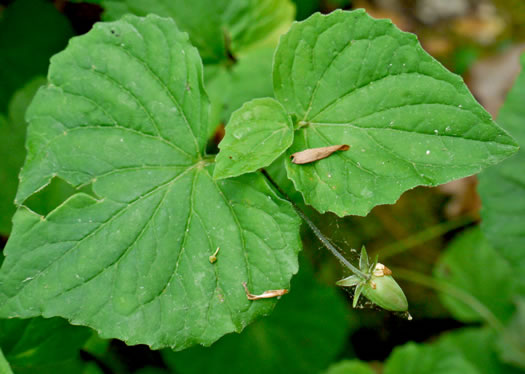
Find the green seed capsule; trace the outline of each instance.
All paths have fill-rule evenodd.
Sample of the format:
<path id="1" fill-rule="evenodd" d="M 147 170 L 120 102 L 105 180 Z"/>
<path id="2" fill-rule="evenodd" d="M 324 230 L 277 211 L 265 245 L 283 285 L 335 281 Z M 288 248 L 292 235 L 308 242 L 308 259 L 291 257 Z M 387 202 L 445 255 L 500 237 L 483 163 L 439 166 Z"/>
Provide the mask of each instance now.
<path id="1" fill-rule="evenodd" d="M 372 275 L 371 279 L 366 283 L 362 291 L 362 292 L 369 300 L 386 310 L 397 312 L 403 312 L 408 310 L 408 303 L 405 294 L 395 280 L 389 275 L 380 275 L 382 276 Z"/>

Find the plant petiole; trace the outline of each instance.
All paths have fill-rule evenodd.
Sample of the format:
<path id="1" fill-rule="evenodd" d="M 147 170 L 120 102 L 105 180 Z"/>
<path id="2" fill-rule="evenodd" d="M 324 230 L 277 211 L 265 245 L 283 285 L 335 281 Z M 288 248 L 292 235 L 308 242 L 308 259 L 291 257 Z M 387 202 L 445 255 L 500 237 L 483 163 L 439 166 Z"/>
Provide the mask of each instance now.
<path id="1" fill-rule="evenodd" d="M 261 170 L 262 173 L 266 178 L 277 190 L 285 199 L 289 201 L 294 209 L 300 217 L 304 220 L 315 235 L 328 250 L 346 267 L 352 272 L 359 277 L 364 280 L 369 280 L 372 276 L 363 272 L 353 265 L 343 256 L 323 233 L 319 229 L 306 215 L 303 210 L 292 201 L 288 196 L 263 168 Z"/>

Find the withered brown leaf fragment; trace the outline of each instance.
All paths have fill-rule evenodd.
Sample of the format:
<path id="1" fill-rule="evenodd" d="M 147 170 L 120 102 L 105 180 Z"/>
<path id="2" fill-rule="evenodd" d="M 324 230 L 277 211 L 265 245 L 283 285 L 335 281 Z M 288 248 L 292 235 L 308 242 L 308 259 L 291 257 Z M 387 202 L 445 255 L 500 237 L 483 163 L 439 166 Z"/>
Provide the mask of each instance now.
<path id="1" fill-rule="evenodd" d="M 246 282 L 243 282 L 242 284 L 245 290 L 248 300 L 255 300 L 271 298 L 278 297 L 288 293 L 288 289 L 270 290 L 266 291 L 259 295 L 255 295 L 250 293 L 247 287 Z"/>
<path id="2" fill-rule="evenodd" d="M 344 144 L 342 145 L 336 145 L 324 147 L 307 149 L 293 154 L 290 157 L 293 163 L 298 164 L 305 164 L 313 162 L 328 157 L 333 153 L 337 151 L 345 151 L 351 148 L 349 145 Z"/>

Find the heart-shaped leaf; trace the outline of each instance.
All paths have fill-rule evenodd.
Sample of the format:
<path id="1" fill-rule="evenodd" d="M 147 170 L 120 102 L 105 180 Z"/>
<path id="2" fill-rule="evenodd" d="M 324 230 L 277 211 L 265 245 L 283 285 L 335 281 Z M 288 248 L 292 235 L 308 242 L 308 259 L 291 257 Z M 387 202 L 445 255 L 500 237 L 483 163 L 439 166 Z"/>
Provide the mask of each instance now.
<path id="1" fill-rule="evenodd" d="M 219 145 L 220 151 L 216 158 L 217 164 L 214 171 L 214 177 L 218 179 L 232 177 L 255 171 L 269 165 L 279 157 L 292 144 L 294 131 L 292 121 L 279 102 L 270 98 L 263 98 L 250 101 L 233 113 L 226 129 L 225 137 Z"/>
<path id="2" fill-rule="evenodd" d="M 338 153 L 312 164 L 300 165 L 286 162 L 288 175 L 307 202 L 321 212 L 332 211 L 339 215 L 366 215 L 375 205 L 395 202 L 404 191 L 419 185 L 433 186 L 478 172 L 484 167 L 500 161 L 516 151 L 516 145 L 510 137 L 492 121 L 491 117 L 474 99 L 459 76 L 452 74 L 424 51 L 413 34 L 401 32 L 388 20 L 374 20 L 361 10 L 351 12 L 337 11 L 327 15 L 316 14 L 305 21 L 293 25 L 288 33 L 281 38 L 274 60 L 274 88 L 276 97 L 296 120 L 297 132 L 289 154 L 307 149 L 347 143 L 351 147 L 349 151 Z"/>
<path id="3" fill-rule="evenodd" d="M 290 278 L 296 271 L 300 221 L 289 203 L 276 195 L 262 175 L 254 174 L 217 182 L 212 178 L 214 159 L 205 155 L 208 103 L 202 81 L 202 65 L 197 50 L 189 44 L 187 35 L 177 30 L 174 20 L 151 16 L 144 18 L 126 16 L 121 21 L 98 24 L 87 34 L 72 40 L 65 51 L 53 57 L 49 73 L 50 85 L 39 90 L 29 110 L 28 156 L 21 174 L 17 197 L 20 204 L 57 176 L 78 187 L 91 184 L 94 196 L 77 193 L 48 215 L 40 216 L 21 205 L 15 216 L 13 231 L 5 250 L 6 258 L 0 271 L 0 316 L 62 316 L 77 324 L 92 326 L 104 337 L 116 337 L 129 343 L 181 349 L 197 343 L 209 345 L 225 333 L 241 330 L 256 317 L 271 312 L 276 299 L 249 301 L 243 288 L 244 281 L 253 293 L 260 294 L 267 290 L 288 288 Z M 209 261 L 219 247 L 216 262 Z"/>

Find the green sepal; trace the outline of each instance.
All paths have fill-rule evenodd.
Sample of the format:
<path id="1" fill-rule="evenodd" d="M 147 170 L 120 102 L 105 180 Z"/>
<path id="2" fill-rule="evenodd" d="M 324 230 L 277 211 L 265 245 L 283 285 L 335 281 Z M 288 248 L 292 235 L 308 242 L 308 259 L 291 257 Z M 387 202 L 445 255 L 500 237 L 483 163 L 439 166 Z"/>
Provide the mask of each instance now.
<path id="1" fill-rule="evenodd" d="M 352 276 L 347 277 L 336 282 L 336 285 L 344 287 L 352 287 L 358 285 L 362 280 L 359 276 L 355 275 L 350 275 Z"/>
<path id="2" fill-rule="evenodd" d="M 360 270 L 366 273 L 369 271 L 369 264 L 368 255 L 365 247 L 363 244 L 361 251 L 361 253 L 359 263 Z"/>
<path id="3" fill-rule="evenodd" d="M 373 262 L 370 265 L 368 270 L 369 274 L 373 273 L 373 272 L 375 269 L 378 262 L 379 255 L 377 253 L 376 255 Z"/>
<path id="4" fill-rule="evenodd" d="M 357 303 L 362 292 L 364 287 L 364 283 L 361 283 L 356 287 L 353 300 L 353 308 L 356 308 L 357 304 Z"/>

